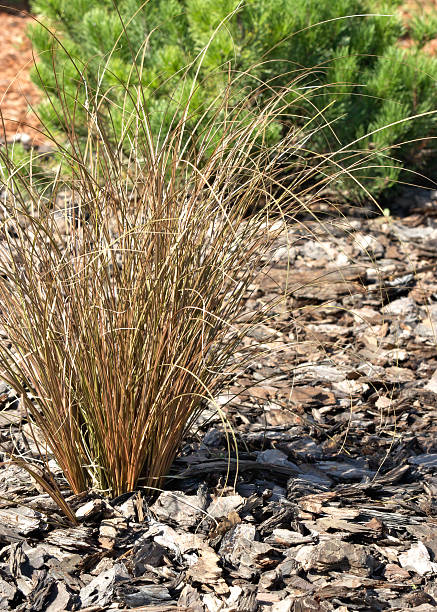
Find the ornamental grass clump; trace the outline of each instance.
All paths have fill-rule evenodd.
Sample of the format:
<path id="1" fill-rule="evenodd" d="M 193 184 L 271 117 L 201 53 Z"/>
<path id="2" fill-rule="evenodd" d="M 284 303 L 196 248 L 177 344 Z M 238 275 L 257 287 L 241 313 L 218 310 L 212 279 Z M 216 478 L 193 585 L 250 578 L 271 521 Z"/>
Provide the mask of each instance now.
<path id="1" fill-rule="evenodd" d="M 141 485 L 153 490 L 161 488 L 184 438 L 200 414 L 244 365 L 245 354 L 253 359 L 253 346 L 243 342 L 255 325 L 269 318 L 278 300 L 287 297 L 287 278 L 281 296 L 250 316 L 243 307 L 256 278 L 268 270 L 271 250 L 282 231 L 303 212 L 318 223 L 313 206 L 323 206 L 323 196 L 344 174 L 358 185 L 357 174 L 373 168 L 372 152 L 357 155 L 358 139 L 332 153 L 313 153 L 310 144 L 332 130 L 332 123 L 317 106 L 308 114 L 314 90 L 306 85 L 311 74 L 301 69 L 290 72 L 287 85 L 262 80 L 256 72 L 233 72 L 228 64 L 222 68 L 223 89 L 204 103 L 196 97 L 211 76 L 217 82 L 217 72 L 202 76 L 202 66 L 221 23 L 195 59 L 165 83 L 174 90 L 160 112 L 149 113 L 150 91 L 144 83 L 148 38 L 138 54 L 134 48 L 128 77 L 120 80 L 111 70 L 111 53 L 90 79 L 85 65 L 75 60 L 56 36 L 52 61 L 55 74 L 57 48 L 61 47 L 70 61 L 68 89 L 55 77 L 56 95 L 47 99 L 65 133 L 58 137 L 46 127 L 54 149 L 52 161 L 35 174 L 36 155 L 27 164 L 9 144 L 0 149 L 0 378 L 14 389 L 27 413 L 28 431 L 38 452 L 25 457 L 12 453 L 11 459 L 24 465 L 74 522 L 52 470 L 59 468 L 74 494 L 94 488 L 116 497 Z M 385 129 L 377 127 L 373 137 Z"/>
<path id="2" fill-rule="evenodd" d="M 115 142 L 120 126 L 113 125 L 104 90 L 91 90 L 83 73 L 79 73 L 76 105 L 86 91 L 87 141 L 77 137 L 71 103 L 63 105 L 65 125 L 70 126 L 67 141 L 53 141 L 60 162 L 51 181 L 33 179 L 32 166 L 14 165 L 10 146 L 0 149 L 3 190 L 0 247 L 0 377 L 15 390 L 27 411 L 30 429 L 46 466 L 52 456 L 75 494 L 95 487 L 113 497 L 134 489 L 139 484 L 160 488 L 183 438 L 208 401 L 216 395 L 236 366 L 234 355 L 245 334 L 264 313 L 254 313 L 253 320 L 240 321 L 245 293 L 259 271 L 285 221 L 308 205 L 308 179 L 314 174 L 302 131 L 297 131 L 273 147 L 265 146 L 265 133 L 283 115 L 285 89 L 276 91 L 264 105 L 251 113 L 245 101 L 229 111 L 229 86 L 224 90 L 212 119 L 205 124 L 203 115 L 198 118 L 202 131 L 187 133 L 187 123 L 192 121 L 189 103 L 174 118 L 167 132 L 152 134 L 140 84 L 133 98 L 131 85 L 127 90 L 121 137 Z M 315 158 L 318 175 L 329 160 Z M 56 497 L 54 480 L 46 489 Z M 310 184 L 317 200 L 317 183 Z"/>

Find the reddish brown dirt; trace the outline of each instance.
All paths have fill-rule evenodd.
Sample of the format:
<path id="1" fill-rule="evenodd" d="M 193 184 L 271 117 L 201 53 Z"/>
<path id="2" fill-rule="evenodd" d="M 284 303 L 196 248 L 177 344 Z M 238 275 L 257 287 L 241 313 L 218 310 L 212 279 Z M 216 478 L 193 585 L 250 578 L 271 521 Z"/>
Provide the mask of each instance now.
<path id="1" fill-rule="evenodd" d="M 45 139 L 36 131 L 40 126 L 38 119 L 30 108 L 35 107 L 41 98 L 40 92 L 30 80 L 29 72 L 33 62 L 31 46 L 30 42 L 26 36 L 26 29 L 31 20 L 30 16 L 19 15 L 0 11 L 0 109 L 4 120 L 7 140 L 11 140 L 17 133 L 24 132 L 30 135 L 34 144 L 41 144 Z M 0 127 L 0 139 L 3 140 L 3 128 Z"/>
<path id="2" fill-rule="evenodd" d="M 431 12 L 437 12 L 437 0 L 405 0 L 401 9 L 401 13 L 405 24 L 408 26 L 408 22 L 411 17 L 418 14 L 421 15 L 425 15 Z M 431 55 L 437 55 L 437 38 L 436 38 L 426 43 L 422 50 Z M 407 34 L 400 44 L 405 47 L 409 47 L 414 44 L 410 37 Z"/>

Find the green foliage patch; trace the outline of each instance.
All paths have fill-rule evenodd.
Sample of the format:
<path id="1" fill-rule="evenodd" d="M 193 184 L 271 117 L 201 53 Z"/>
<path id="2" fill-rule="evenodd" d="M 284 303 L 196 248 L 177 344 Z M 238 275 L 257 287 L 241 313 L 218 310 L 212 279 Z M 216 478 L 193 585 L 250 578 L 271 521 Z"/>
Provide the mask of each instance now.
<path id="1" fill-rule="evenodd" d="M 131 84 L 133 92 L 141 82 L 143 99 L 153 133 L 165 133 L 189 102 L 190 111 L 186 119 L 191 129 L 200 131 L 229 84 L 233 83 L 229 103 L 238 104 L 252 90 L 251 111 L 272 88 L 280 89 L 294 81 L 293 91 L 286 94 L 293 110 L 269 128 L 268 138 L 271 145 L 290 129 L 309 129 L 311 149 L 326 155 L 336 150 L 336 162 L 376 195 L 399 179 L 403 168 L 423 170 L 436 130 L 435 106 L 437 61 L 418 49 L 402 50 L 397 43 L 403 32 L 401 21 L 394 14 L 399 1 L 351 0 L 245 0 L 149 0 L 100 0 L 97 4 L 84 0 L 34 0 L 33 9 L 49 29 L 39 25 L 32 27 L 30 35 L 40 58 L 34 81 L 45 88 L 48 98 L 40 110 L 43 121 L 53 129 L 67 128 L 61 106 L 68 106 L 76 130 L 86 132 L 86 104 L 96 90 L 105 91 L 115 132 L 120 135 L 127 127 L 129 114 L 136 105 L 123 86 Z M 423 41 L 429 35 L 417 26 L 417 37 Z M 54 40 L 49 30 L 55 31 L 59 41 Z M 421 116 L 409 122 L 406 118 L 417 115 Z"/>

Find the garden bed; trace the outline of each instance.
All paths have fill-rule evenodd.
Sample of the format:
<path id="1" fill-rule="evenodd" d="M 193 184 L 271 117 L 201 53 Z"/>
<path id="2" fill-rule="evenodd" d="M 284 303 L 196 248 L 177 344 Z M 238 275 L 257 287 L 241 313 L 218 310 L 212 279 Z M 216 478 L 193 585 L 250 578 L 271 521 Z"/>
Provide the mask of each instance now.
<path id="1" fill-rule="evenodd" d="M 276 322 L 255 329 L 251 339 L 265 345 L 266 358 L 253 363 L 217 401 L 235 435 L 239 451 L 229 453 L 223 422 L 212 403 L 174 465 L 165 491 L 152 504 L 147 488 L 109 501 L 94 492 L 77 496 L 66 494 L 81 526 L 69 527 L 51 500 L 34 488 L 28 475 L 14 465 L 0 472 L 1 520 L 0 580 L 2 609 L 33 610 L 100 610 L 115 609 L 219 611 L 405 610 L 428 611 L 437 607 L 437 414 L 436 283 L 437 193 L 411 190 L 397 203 L 399 216 L 349 220 L 349 233 L 335 225 L 301 225 L 279 240 L 273 254 L 270 278 L 254 288 L 246 303 L 249 312 L 278 295 L 291 268 L 292 296 L 287 306 L 278 308 Z M 3 386 L 2 439 L 13 441 L 23 455 L 34 456 L 36 447 L 26 431 L 26 418 L 17 399 Z"/>

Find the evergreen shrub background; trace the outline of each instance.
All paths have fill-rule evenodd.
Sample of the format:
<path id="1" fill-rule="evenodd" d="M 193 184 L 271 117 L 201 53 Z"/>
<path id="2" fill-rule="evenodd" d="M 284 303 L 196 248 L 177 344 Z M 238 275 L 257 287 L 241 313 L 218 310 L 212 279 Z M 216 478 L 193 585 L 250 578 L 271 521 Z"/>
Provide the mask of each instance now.
<path id="1" fill-rule="evenodd" d="M 397 43 L 404 30 L 397 16 L 368 16 L 342 18 L 351 15 L 394 13 L 400 1 L 352 0 L 246 0 L 241 6 L 238 0 L 151 0 L 143 6 L 142 0 L 99 0 L 98 4 L 85 0 L 33 0 L 32 9 L 49 28 L 56 31 L 65 50 L 55 42 L 49 32 L 39 25 L 32 27 L 30 36 L 40 57 L 38 69 L 33 76 L 36 83 L 44 86 L 52 98 L 39 108 L 43 121 L 53 128 L 62 128 L 58 85 L 66 92 L 62 103 L 72 104 L 76 96 L 83 105 L 92 91 L 84 89 L 79 73 L 86 72 L 88 82 L 106 91 L 116 132 L 122 130 L 123 120 L 133 106 L 120 83 L 136 85 L 141 81 L 152 127 L 155 133 L 169 125 L 174 115 L 190 101 L 190 122 L 200 130 L 199 119 L 222 95 L 230 80 L 240 74 L 229 101 L 234 104 L 265 81 L 278 88 L 296 78 L 296 92 L 289 95 L 290 111 L 283 121 L 272 126 L 268 138 L 273 142 L 293 126 L 306 126 L 312 134 L 307 148 L 325 153 L 351 145 L 335 158 L 343 165 L 357 163 L 353 173 L 375 196 L 399 179 L 402 167 L 422 171 L 433 148 L 431 138 L 436 135 L 436 115 L 431 115 L 403 123 L 407 117 L 435 110 L 437 60 L 424 54 L 419 48 L 401 49 Z M 85 130 L 85 113 L 76 110 L 73 120 L 77 130 Z M 206 53 L 199 59 L 186 69 L 209 43 Z M 133 68 L 133 55 L 143 70 Z M 417 36 L 424 43 L 428 37 L 426 32 Z M 254 106 L 261 92 L 251 98 Z M 126 27 L 127 37 L 124 33 L 120 15 Z M 352 180 L 348 186 L 354 192 Z M 74 66 L 67 54 L 74 58 Z"/>

